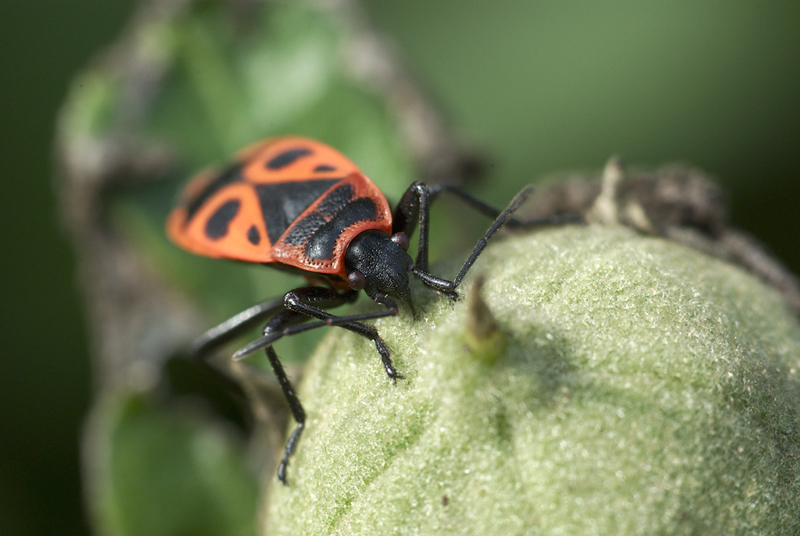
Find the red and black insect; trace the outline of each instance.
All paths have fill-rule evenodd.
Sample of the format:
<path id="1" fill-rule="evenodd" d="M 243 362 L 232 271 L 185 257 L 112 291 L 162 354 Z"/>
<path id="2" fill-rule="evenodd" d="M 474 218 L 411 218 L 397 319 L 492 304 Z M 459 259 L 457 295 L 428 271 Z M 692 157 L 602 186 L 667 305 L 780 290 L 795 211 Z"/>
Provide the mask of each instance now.
<path id="1" fill-rule="evenodd" d="M 324 143 L 300 137 L 280 137 L 259 142 L 239 153 L 235 163 L 220 173 L 203 173 L 189 183 L 179 204 L 168 217 L 167 232 L 172 240 L 184 249 L 201 255 L 257 262 L 303 275 L 311 285 L 293 289 L 281 298 L 257 304 L 206 332 L 194 342 L 195 353 L 202 354 L 266 319 L 263 336 L 236 352 L 232 358 L 239 359 L 264 348 L 297 424 L 288 441 L 278 469 L 278 478 L 286 485 L 286 467 L 304 428 L 305 413 L 272 345 L 282 337 L 325 326 L 339 326 L 374 341 L 388 377 L 394 381 L 403 377 L 393 365 L 390 350 L 375 328 L 362 321 L 399 314 L 397 300 L 402 300 L 415 313 L 409 287 L 409 273 L 440 293 L 456 299 L 456 289 L 491 237 L 505 222 L 515 226 L 549 225 L 574 220 L 571 216 L 524 222 L 511 219 L 511 214 L 528 198 L 532 188 L 526 188 L 501 212 L 452 186 L 412 183 L 392 213 L 384 195 L 350 160 Z M 435 276 L 428 272 L 429 211 L 432 200 L 446 190 L 495 220 L 452 281 Z M 333 316 L 326 309 L 353 302 L 361 290 L 386 310 L 347 316 Z M 416 263 L 408 253 L 409 238 L 418 224 L 420 231 Z"/>

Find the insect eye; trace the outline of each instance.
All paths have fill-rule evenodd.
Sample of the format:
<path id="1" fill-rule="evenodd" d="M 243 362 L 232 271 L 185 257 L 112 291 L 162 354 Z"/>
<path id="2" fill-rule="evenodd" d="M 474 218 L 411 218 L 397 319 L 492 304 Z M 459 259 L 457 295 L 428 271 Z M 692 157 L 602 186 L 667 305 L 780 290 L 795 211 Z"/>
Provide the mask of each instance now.
<path id="1" fill-rule="evenodd" d="M 399 232 L 391 236 L 391 240 L 403 249 L 408 250 L 410 243 L 408 236 L 404 232 Z"/>
<path id="2" fill-rule="evenodd" d="M 348 283 L 351 289 L 357 291 L 362 290 L 365 285 L 365 277 L 360 271 L 356 270 L 348 274 Z"/>

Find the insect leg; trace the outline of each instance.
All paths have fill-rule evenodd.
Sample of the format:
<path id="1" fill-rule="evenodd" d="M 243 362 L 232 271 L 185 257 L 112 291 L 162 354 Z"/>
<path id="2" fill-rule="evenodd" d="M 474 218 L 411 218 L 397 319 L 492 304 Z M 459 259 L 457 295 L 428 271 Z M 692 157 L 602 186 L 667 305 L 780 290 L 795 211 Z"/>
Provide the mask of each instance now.
<path id="1" fill-rule="evenodd" d="M 296 311 L 321 320 L 332 326 L 337 325 L 373 341 L 380 356 L 387 375 L 393 382 L 404 377 L 395 368 L 391 358 L 391 351 L 379 334 L 376 328 L 370 325 L 362 323 L 359 321 L 397 315 L 399 310 L 397 304 L 384 296 L 378 296 L 372 299 L 388 308 L 384 311 L 337 317 L 307 303 L 308 299 L 304 294 L 294 291 L 286 295 L 286 306 L 288 310 Z"/>
<path id="2" fill-rule="evenodd" d="M 294 419 L 297 424 L 286 445 L 278 469 L 278 478 L 284 485 L 288 485 L 286 477 L 286 470 L 289 458 L 294 452 L 305 425 L 305 412 L 283 367 L 272 345 L 268 345 L 265 350 L 276 378 L 288 403 Z M 282 330 L 286 326 L 303 322 L 307 317 L 294 312 L 285 310 L 271 319 L 264 328 L 264 334 Z"/>
<path id="3" fill-rule="evenodd" d="M 277 298 L 253 306 L 232 317 L 224 322 L 208 330 L 193 342 L 191 348 L 192 353 L 199 356 L 205 355 L 215 348 L 253 327 L 267 318 L 284 309 L 283 298 Z"/>
<path id="4" fill-rule="evenodd" d="M 320 320 L 308 324 L 287 326 L 283 329 L 270 332 L 242 348 L 234 354 L 233 359 L 240 359 L 260 349 L 272 344 L 279 339 L 313 329 L 329 326 L 339 326 L 373 341 L 380 356 L 387 375 L 394 381 L 404 378 L 395 368 L 391 359 L 391 351 L 379 334 L 376 328 L 360 321 L 398 315 L 398 305 L 384 296 L 378 296 L 372 299 L 388 308 L 383 311 L 343 316 L 336 316 L 321 309 L 328 308 L 331 301 L 342 295 L 334 290 L 317 287 L 306 287 L 293 290 L 285 295 L 284 303 L 287 310 Z"/>
<path id="5" fill-rule="evenodd" d="M 321 309 L 338 306 L 353 300 L 357 293 L 353 292 L 343 293 L 320 287 L 304 287 L 288 292 L 283 299 L 284 310 L 273 317 L 264 328 L 264 336 L 235 353 L 233 359 L 239 359 L 263 347 L 297 424 L 286 444 L 282 458 L 278 468 L 278 479 L 287 485 L 286 473 L 289 459 L 294 453 L 305 426 L 305 412 L 285 371 L 273 347 L 273 343 L 281 338 L 324 326 L 340 326 L 374 341 L 388 376 L 394 381 L 402 377 L 393 366 L 390 350 L 375 328 L 358 321 L 368 319 L 396 315 L 399 309 L 394 302 L 382 296 L 377 297 L 376 301 L 386 306 L 386 311 L 345 316 L 335 316 Z M 318 318 L 320 322 L 300 324 L 310 318 Z"/>
<path id="6" fill-rule="evenodd" d="M 309 315 L 287 309 L 285 297 L 267 301 L 253 306 L 211 329 L 194 341 L 192 348 L 195 354 L 203 355 L 230 339 L 242 333 L 256 324 L 271 316 L 264 328 L 265 337 L 284 332 L 291 327 L 304 327 L 297 325 L 309 320 Z M 305 412 L 283 367 L 272 345 L 268 343 L 260 345 L 257 349 L 264 348 L 274 373 L 290 408 L 292 414 L 297 424 L 287 443 L 278 471 L 279 479 L 286 485 L 286 468 L 289 458 L 295 450 L 305 423 Z M 326 289 L 310 287 L 304 291 L 321 307 L 331 308 L 354 301 L 358 297 L 356 292 L 341 293 Z M 239 376 L 244 383 L 248 378 Z"/>
<path id="7" fill-rule="evenodd" d="M 454 280 L 442 290 L 447 291 L 453 291 L 460 283 L 477 258 L 483 251 L 492 235 L 496 233 L 511 217 L 511 214 L 515 211 L 529 198 L 533 191 L 533 186 L 527 186 L 515 196 L 506 208 L 498 215 L 493 223 L 476 245 Z M 421 280 L 427 284 L 426 279 Z M 437 288 L 437 286 L 432 286 L 432 288 Z"/>
<path id="8" fill-rule="evenodd" d="M 431 200 L 436 199 L 441 192 L 447 192 L 457 197 L 478 212 L 490 218 L 496 218 L 503 212 L 466 192 L 458 187 L 446 184 L 435 184 L 428 187 Z M 575 214 L 556 214 L 547 217 L 522 220 L 514 217 L 510 217 L 505 224 L 505 227 L 519 229 L 558 225 L 566 223 L 581 223 L 585 220 L 579 215 Z"/>
<path id="9" fill-rule="evenodd" d="M 419 224 L 418 254 L 414 265 L 424 272 L 428 272 L 428 241 L 430 204 L 432 200 L 428 186 L 420 181 L 415 181 L 406 191 L 397 205 L 393 214 L 393 233 L 402 232 L 411 237 L 416 226 Z"/>
<path id="10" fill-rule="evenodd" d="M 443 186 L 435 186 L 430 188 L 424 183 L 417 181 L 409 188 L 399 203 L 394 216 L 397 220 L 398 229 L 393 229 L 393 233 L 401 231 L 408 233 L 413 230 L 415 216 L 417 215 L 420 229 L 417 261 L 412 272 L 417 277 L 425 284 L 453 298 L 458 297 L 454 291 L 477 258 L 482 252 L 491 236 L 510 219 L 511 215 L 519 206 L 525 202 L 532 192 L 532 187 L 527 187 L 520 192 L 503 211 L 498 212 L 488 205 L 459 190 L 454 189 L 467 197 L 461 197 L 469 202 L 482 213 L 496 215 L 496 218 L 492 225 L 478 242 L 455 279 L 451 281 L 431 275 L 428 271 L 428 247 L 430 202 L 443 191 L 451 191 Z"/>
<path id="11" fill-rule="evenodd" d="M 533 189 L 530 185 L 518 193 L 507 207 L 501 211 L 489 205 L 456 187 L 449 185 L 434 185 L 428 186 L 419 181 L 412 184 L 401 199 L 393 216 L 395 224 L 394 232 L 412 233 L 417 220 L 420 228 L 418 254 L 413 274 L 428 286 L 453 298 L 457 297 L 455 290 L 486 246 L 489 239 L 504 225 L 516 228 L 527 228 L 583 221 L 579 215 L 556 215 L 551 217 L 528 220 L 515 219 L 511 216 L 531 195 Z M 455 279 L 451 281 L 431 275 L 428 270 L 429 212 L 431 203 L 443 192 L 451 193 L 482 214 L 496 219 L 476 245 L 459 272 Z"/>

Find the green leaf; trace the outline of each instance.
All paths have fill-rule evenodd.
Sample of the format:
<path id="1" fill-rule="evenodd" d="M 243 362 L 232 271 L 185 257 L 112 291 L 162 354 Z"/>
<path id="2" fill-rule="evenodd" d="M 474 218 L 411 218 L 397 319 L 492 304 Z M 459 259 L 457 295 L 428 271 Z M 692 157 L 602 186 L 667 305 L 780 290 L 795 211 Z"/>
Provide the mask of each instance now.
<path id="1" fill-rule="evenodd" d="M 93 447 L 87 452 L 94 457 L 90 466 L 101 472 L 92 481 L 91 496 L 95 520 L 104 533 L 122 536 L 150 536 L 188 534 L 246 536 L 255 534 L 257 491 L 256 479 L 244 465 L 243 445 L 233 440 L 230 433 L 193 407 L 176 405 L 170 408 L 159 407 L 140 395 L 118 394 L 104 398 L 95 408 L 93 422 Z"/>

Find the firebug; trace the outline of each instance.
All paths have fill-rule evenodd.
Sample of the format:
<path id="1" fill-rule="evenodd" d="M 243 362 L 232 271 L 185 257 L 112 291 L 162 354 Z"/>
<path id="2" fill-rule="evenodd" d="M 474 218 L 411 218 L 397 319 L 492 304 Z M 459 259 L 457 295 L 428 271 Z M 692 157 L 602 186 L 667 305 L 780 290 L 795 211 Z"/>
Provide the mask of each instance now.
<path id="1" fill-rule="evenodd" d="M 235 360 L 264 348 L 297 425 L 287 443 L 278 468 L 278 478 L 286 485 L 286 469 L 305 425 L 305 412 L 272 345 L 282 337 L 325 326 L 339 326 L 373 341 L 388 377 L 394 382 L 404 377 L 395 369 L 389 348 L 374 327 L 362 321 L 399 314 L 397 300 L 402 300 L 415 313 L 409 286 L 409 274 L 436 291 L 455 299 L 457 287 L 495 232 L 505 224 L 528 227 L 574 221 L 573 217 L 565 216 L 522 222 L 510 216 L 530 195 L 531 186 L 521 191 L 502 212 L 453 186 L 414 182 L 405 192 L 393 212 L 381 191 L 348 158 L 321 142 L 302 137 L 288 136 L 263 140 L 242 151 L 231 165 L 221 171 L 202 173 L 189 182 L 176 208 L 169 215 L 166 226 L 167 234 L 180 247 L 200 255 L 260 263 L 304 276 L 309 284 L 290 291 L 281 298 L 259 303 L 208 331 L 196 340 L 192 350 L 201 355 L 264 320 L 263 336 L 233 354 Z M 452 281 L 428 273 L 429 212 L 431 203 L 443 192 L 449 192 L 494 221 Z M 344 316 L 334 316 L 325 310 L 355 301 L 361 289 L 385 310 Z M 420 232 L 416 261 L 408 254 L 409 238 L 418 224 Z"/>

